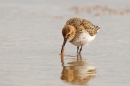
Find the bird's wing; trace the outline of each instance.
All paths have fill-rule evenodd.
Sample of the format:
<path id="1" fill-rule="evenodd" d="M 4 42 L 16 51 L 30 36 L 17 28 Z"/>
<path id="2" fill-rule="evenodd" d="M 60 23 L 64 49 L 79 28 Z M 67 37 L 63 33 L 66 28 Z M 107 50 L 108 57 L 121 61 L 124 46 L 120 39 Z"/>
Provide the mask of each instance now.
<path id="1" fill-rule="evenodd" d="M 98 26 L 94 25 L 89 21 L 85 19 L 77 18 L 73 18 L 69 19 L 66 23 L 66 25 L 70 25 L 74 26 L 77 30 L 80 29 L 81 25 L 91 36 L 95 35 L 100 28 Z"/>
<path id="2" fill-rule="evenodd" d="M 87 32 L 92 36 L 94 36 L 96 33 L 97 35 L 97 33 L 100 28 L 98 26 L 94 25 L 90 22 L 88 20 L 82 19 L 84 20 L 83 25 Z"/>
<path id="3" fill-rule="evenodd" d="M 82 23 L 82 19 L 80 18 L 73 18 L 69 19 L 66 23 L 66 25 L 71 25 L 75 27 L 76 29 L 80 29 L 78 28 L 80 27 Z"/>

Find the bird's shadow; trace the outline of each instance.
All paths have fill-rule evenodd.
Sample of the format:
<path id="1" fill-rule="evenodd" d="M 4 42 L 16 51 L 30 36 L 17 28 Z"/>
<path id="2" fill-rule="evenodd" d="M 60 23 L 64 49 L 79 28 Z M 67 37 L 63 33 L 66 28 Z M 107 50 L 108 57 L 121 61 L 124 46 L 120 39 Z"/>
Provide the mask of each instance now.
<path id="1" fill-rule="evenodd" d="M 63 68 L 62 70 L 60 79 L 68 83 L 82 85 L 87 84 L 90 80 L 96 76 L 96 70 L 94 66 L 91 66 L 89 65 L 87 60 L 83 59 L 81 55 L 79 54 L 78 53 L 75 59 L 71 59 L 70 57 L 71 61 L 66 60 L 68 61 L 66 62 L 65 63 L 64 57 L 66 57 L 65 55 L 61 55 L 61 63 Z"/>

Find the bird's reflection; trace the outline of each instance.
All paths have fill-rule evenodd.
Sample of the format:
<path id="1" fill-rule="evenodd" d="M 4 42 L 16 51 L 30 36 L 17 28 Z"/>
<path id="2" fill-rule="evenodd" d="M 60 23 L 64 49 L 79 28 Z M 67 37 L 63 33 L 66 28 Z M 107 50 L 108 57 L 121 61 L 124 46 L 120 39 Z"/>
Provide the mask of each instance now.
<path id="1" fill-rule="evenodd" d="M 96 70 L 94 66 L 89 66 L 88 62 L 86 60 L 82 59 L 81 55 L 77 55 L 77 59 L 76 59 L 72 61 L 67 63 L 67 65 L 64 61 L 64 55 L 61 55 L 61 61 L 63 68 L 61 75 L 61 80 L 65 80 L 63 81 L 73 84 L 78 84 L 83 85 L 88 83 L 88 81 L 95 77 L 96 73 Z"/>

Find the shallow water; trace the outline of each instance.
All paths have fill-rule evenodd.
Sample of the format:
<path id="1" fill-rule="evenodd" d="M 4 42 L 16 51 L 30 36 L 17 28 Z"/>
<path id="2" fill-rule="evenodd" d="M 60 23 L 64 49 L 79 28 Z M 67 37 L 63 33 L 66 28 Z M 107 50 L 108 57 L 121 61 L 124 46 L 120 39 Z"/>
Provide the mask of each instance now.
<path id="1" fill-rule="evenodd" d="M 23 0 L 19 1 L 15 0 L 9 1 L 11 0 L 4 0 L 0 2 L 0 66 L 0 86 L 75 86 L 73 85 L 80 86 L 124 86 L 129 86 L 130 84 L 129 79 L 130 81 L 130 57 L 129 59 L 130 53 L 130 44 L 129 46 L 130 41 L 129 36 L 130 28 L 130 14 L 126 13 L 122 15 L 118 14 L 109 14 L 109 12 L 106 14 L 102 13 L 101 15 L 96 16 L 94 11 L 89 14 L 83 11 L 76 13 L 69 10 L 74 6 L 81 6 L 92 5 L 96 6 L 98 3 L 101 7 L 106 6 L 113 9 L 123 7 L 128 9 L 130 2 L 127 0 L 120 3 L 116 1 L 107 0 L 105 1 L 99 0 L 99 2 L 92 0 L 91 2 L 83 1 L 82 2 L 78 1 L 65 1 L 57 0 L 57 2 L 52 2 L 44 0 L 27 0 L 29 1 Z M 101 28 L 96 38 L 92 43 L 87 46 L 83 46 L 82 56 L 76 55 L 76 47 L 69 43 L 66 44 L 65 51 L 65 56 L 60 56 L 60 51 L 63 40 L 61 33 L 61 30 L 68 19 L 75 16 L 85 18 L 89 20 L 93 23 L 97 25 Z M 113 4 L 110 3 L 113 2 Z"/>

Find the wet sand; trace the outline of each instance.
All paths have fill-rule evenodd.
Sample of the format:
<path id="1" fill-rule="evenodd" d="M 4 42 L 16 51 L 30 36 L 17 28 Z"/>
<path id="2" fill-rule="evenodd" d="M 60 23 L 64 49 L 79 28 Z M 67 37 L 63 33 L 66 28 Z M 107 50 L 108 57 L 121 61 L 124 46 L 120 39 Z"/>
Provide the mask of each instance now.
<path id="1" fill-rule="evenodd" d="M 105 15 L 95 15 L 95 10 L 89 13 L 82 11 L 79 14 L 69 10 L 77 5 L 80 9 L 87 6 L 96 6 L 98 5 L 102 7 L 106 6 L 107 7 L 112 9 L 119 8 L 124 8 L 129 9 L 129 1 L 120 1 L 120 3 L 117 1 L 111 1 L 109 0 L 105 1 L 99 0 L 99 2 L 92 0 L 92 2 L 82 1 L 83 2 L 77 1 L 65 1 L 55 0 L 58 2 L 52 2 L 43 0 L 33 1 L 19 1 L 11 0 L 13 1 L 5 0 L 0 2 L 0 66 L 1 64 L 0 71 L 0 86 L 75 86 L 73 85 L 80 86 L 124 86 L 129 86 L 130 84 L 129 79 L 130 81 L 130 66 L 129 68 L 130 62 L 129 54 L 130 48 L 130 33 L 129 35 L 130 29 L 129 30 L 130 24 L 129 25 L 130 20 L 130 14 L 125 12 L 123 15 L 117 14 L 119 13 L 113 15 L 109 15 L 109 13 Z M 87 46 L 83 46 L 82 58 L 76 56 L 76 47 L 69 43 L 66 44 L 65 51 L 65 56 L 59 56 L 63 40 L 61 33 L 61 29 L 62 29 L 66 21 L 72 17 L 79 17 L 84 18 L 89 20 L 96 25 L 100 26 L 101 30 L 99 32 L 96 38 L 92 43 Z M 113 2 L 113 4 L 110 3 Z"/>

